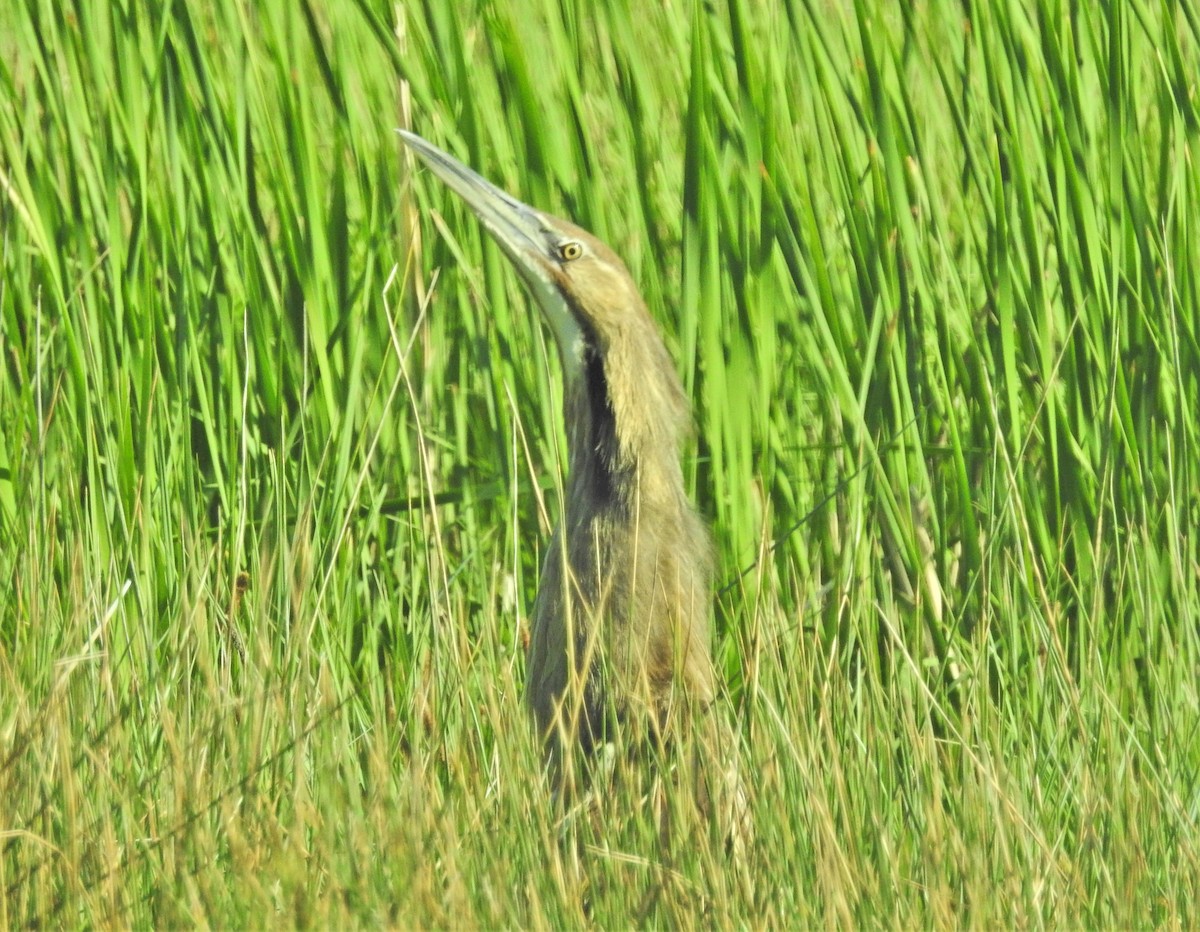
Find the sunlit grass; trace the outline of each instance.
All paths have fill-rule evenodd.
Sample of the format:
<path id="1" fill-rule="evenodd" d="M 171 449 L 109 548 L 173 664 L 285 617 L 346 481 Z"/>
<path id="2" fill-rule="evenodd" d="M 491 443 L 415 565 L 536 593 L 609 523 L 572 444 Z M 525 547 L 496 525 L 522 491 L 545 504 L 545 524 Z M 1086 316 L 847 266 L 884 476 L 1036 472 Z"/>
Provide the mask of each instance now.
<path id="1" fill-rule="evenodd" d="M 1186 5 L 747 3 L 706 5 L 366 4 L 53 5 L 29 1 L 0 8 L 0 898 L 0 925 L 519 925 L 1168 926 L 1189 923 L 1197 897 L 1200 760 L 1198 342 L 1200 22 Z M 631 783 L 593 814 L 561 814 L 548 795 L 521 700 L 525 627 L 563 463 L 557 361 L 513 273 L 470 215 L 401 151 L 394 126 L 410 126 L 526 200 L 594 229 L 629 261 L 696 405 L 697 438 L 684 467 L 720 550 L 714 622 L 728 714 L 739 723 L 757 834 L 739 865 L 705 826 L 685 821 L 669 844 Z"/>

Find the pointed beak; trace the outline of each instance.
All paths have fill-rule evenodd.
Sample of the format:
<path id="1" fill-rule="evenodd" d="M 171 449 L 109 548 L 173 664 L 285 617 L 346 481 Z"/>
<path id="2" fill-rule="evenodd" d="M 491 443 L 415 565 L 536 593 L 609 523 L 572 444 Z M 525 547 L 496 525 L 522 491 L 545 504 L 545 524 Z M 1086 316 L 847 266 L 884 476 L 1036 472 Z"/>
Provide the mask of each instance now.
<path id="1" fill-rule="evenodd" d="M 448 154 L 415 134 L 404 130 L 397 130 L 398 134 L 436 176 L 459 195 L 476 215 L 527 281 L 536 289 L 548 282 L 548 256 L 545 235 L 545 226 L 536 210 L 512 197 Z"/>

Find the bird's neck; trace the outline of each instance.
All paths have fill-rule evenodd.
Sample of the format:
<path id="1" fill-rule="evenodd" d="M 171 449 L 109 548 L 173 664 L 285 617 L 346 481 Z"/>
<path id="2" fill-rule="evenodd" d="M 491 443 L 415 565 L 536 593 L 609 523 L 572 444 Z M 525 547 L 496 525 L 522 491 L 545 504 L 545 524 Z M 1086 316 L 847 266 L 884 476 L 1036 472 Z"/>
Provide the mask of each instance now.
<path id="1" fill-rule="evenodd" d="M 644 339 L 605 353 L 595 349 L 586 350 L 579 374 L 566 386 L 565 409 L 569 448 L 568 502 L 588 501 L 611 515 L 651 509 L 675 509 L 687 507 L 678 452 L 690 411 L 669 356 L 656 333 L 649 333 Z"/>

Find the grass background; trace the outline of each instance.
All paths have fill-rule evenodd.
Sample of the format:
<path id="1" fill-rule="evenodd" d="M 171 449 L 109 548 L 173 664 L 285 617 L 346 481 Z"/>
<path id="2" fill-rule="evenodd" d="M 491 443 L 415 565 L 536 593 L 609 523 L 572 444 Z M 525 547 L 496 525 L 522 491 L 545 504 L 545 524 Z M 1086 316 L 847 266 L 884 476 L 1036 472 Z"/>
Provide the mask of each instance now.
<path id="1" fill-rule="evenodd" d="M 1193 5 L 1139 0 L 1111 4 L 930 2 L 493 3 L 15 3 L 0 12 L 0 926 L 713 925 L 791 926 L 1192 925 L 1200 892 L 1200 542 L 1200 300 L 1200 14 Z M 740 872 L 702 832 L 669 847 L 633 794 L 617 797 L 604 820 L 561 818 L 549 803 L 521 702 L 524 628 L 564 462 L 554 351 L 504 259 L 466 212 L 404 153 L 392 127 L 410 126 L 525 200 L 588 226 L 628 259 L 696 404 L 697 440 L 684 465 L 718 545 L 717 650 L 752 789 L 757 834 Z"/>

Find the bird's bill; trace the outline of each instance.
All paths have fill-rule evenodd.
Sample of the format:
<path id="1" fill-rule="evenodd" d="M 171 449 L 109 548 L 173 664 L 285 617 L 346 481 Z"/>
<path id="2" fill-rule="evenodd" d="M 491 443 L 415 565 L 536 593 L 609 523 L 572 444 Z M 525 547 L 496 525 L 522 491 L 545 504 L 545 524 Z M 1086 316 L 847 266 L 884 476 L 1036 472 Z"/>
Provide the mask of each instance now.
<path id="1" fill-rule="evenodd" d="M 544 227 L 537 211 L 514 198 L 459 161 L 414 133 L 403 130 L 396 130 L 404 141 L 421 159 L 436 176 L 459 195 L 479 218 L 492 236 L 521 270 L 527 273 L 534 270 L 529 265 L 544 266 L 547 261 L 543 235 Z"/>

